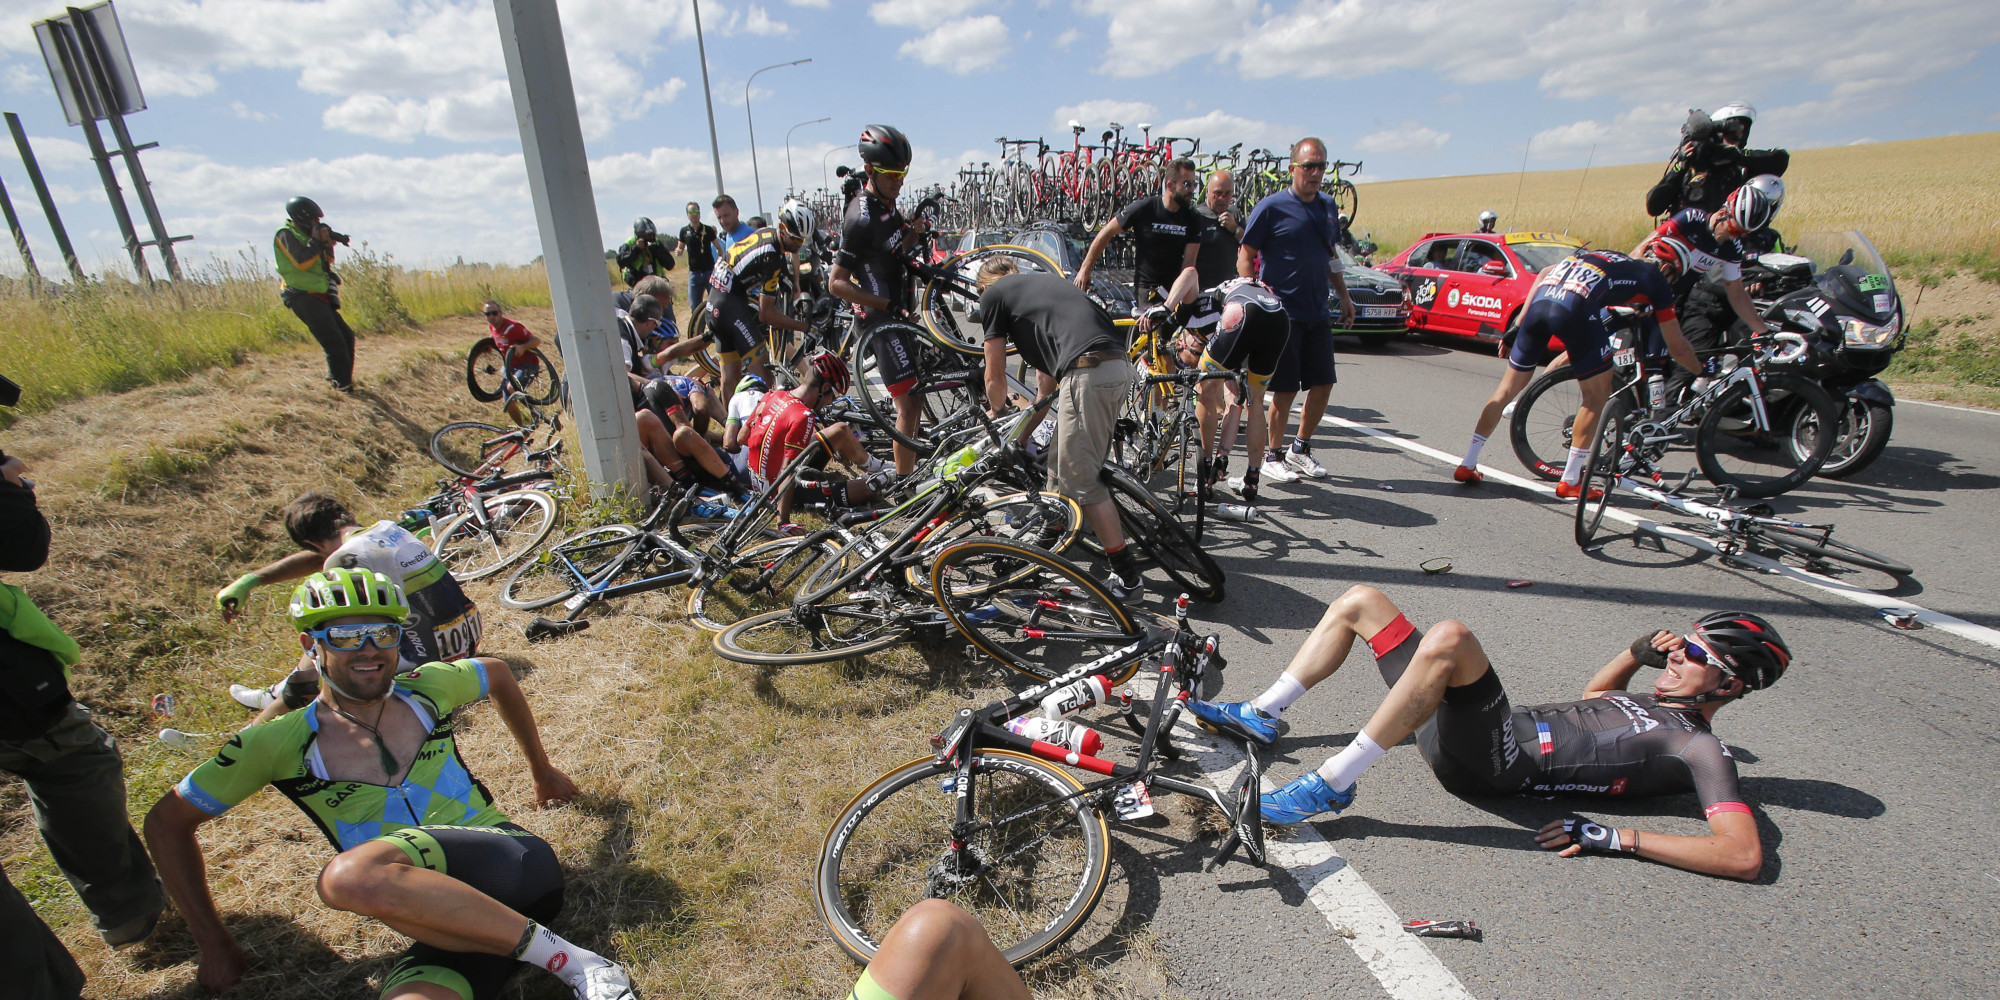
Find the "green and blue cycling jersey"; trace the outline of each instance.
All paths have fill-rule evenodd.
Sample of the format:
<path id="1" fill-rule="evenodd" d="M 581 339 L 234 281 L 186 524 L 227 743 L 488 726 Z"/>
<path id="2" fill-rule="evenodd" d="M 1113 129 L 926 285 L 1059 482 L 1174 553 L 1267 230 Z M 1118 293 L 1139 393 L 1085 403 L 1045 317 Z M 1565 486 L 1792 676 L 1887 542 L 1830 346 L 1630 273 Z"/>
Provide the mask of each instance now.
<path id="1" fill-rule="evenodd" d="M 310 817 L 337 850 L 344 851 L 381 836 L 409 826 L 493 827 L 508 821 L 484 786 L 467 771 L 455 743 L 454 710 L 487 697 L 487 668 L 476 659 L 431 663 L 396 677 L 392 695 L 410 705 L 429 732 L 413 764 L 397 786 L 329 780 L 318 749 L 319 718 L 317 701 L 274 721 L 242 730 L 212 758 L 197 767 L 175 786 L 182 798 L 212 816 L 219 815 L 271 784 Z"/>

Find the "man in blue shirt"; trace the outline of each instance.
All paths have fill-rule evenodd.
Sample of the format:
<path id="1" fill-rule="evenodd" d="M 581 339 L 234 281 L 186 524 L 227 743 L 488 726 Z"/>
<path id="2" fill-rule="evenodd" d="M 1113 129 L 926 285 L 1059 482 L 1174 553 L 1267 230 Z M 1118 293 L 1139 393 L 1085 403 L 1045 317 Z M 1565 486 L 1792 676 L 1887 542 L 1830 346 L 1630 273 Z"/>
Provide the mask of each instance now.
<path id="1" fill-rule="evenodd" d="M 711 203 L 717 221 L 716 234 L 714 241 L 714 256 L 717 261 L 726 261 L 729 248 L 736 242 L 751 235 L 755 230 L 741 219 L 739 209 L 732 196 L 721 194 Z"/>
<path id="2" fill-rule="evenodd" d="M 1328 473 L 1311 455 L 1310 437 L 1323 415 L 1332 384 L 1336 381 L 1332 329 L 1327 308 L 1329 285 L 1338 292 L 1343 327 L 1352 326 L 1354 310 L 1335 249 L 1341 234 L 1337 205 L 1319 192 L 1329 160 L 1323 141 L 1309 136 L 1295 143 L 1291 152 L 1291 186 L 1258 202 L 1244 226 L 1237 262 L 1239 276 L 1258 278 L 1278 294 L 1290 323 L 1290 337 L 1272 380 L 1268 422 L 1273 437 L 1260 471 L 1252 467 L 1233 488 L 1254 490 L 1262 476 L 1277 482 L 1294 482 L 1304 475 L 1323 479 Z M 1307 392 L 1297 432 L 1287 452 L 1278 448 L 1292 402 L 1302 386 Z"/>

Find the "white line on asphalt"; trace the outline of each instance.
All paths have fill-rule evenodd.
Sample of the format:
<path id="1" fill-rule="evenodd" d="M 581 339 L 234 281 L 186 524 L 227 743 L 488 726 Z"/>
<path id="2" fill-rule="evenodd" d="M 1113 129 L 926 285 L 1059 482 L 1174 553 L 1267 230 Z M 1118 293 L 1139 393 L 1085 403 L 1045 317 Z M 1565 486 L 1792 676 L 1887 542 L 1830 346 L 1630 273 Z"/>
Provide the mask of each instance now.
<path id="1" fill-rule="evenodd" d="M 1920 400 L 1910 399 L 1902 399 L 1901 402 L 1991 416 L 2000 416 L 2000 411 Z"/>
<path id="2" fill-rule="evenodd" d="M 1919 622 L 2000 650 L 2000 631 L 1799 569 L 1765 557 L 1748 553 L 1732 555 L 1734 559 L 1776 575 L 1795 580 L 1875 610 L 1893 609 L 1915 612 Z M 1417 454 L 1428 456 L 1456 466 L 1462 458 L 1383 430 L 1327 414 L 1322 422 L 1381 440 Z M 1717 555 L 1719 550 L 1708 538 L 1612 507 L 1606 510 L 1604 516 Z M 1481 464 L 1478 469 L 1487 477 L 1552 497 L 1554 487 Z"/>

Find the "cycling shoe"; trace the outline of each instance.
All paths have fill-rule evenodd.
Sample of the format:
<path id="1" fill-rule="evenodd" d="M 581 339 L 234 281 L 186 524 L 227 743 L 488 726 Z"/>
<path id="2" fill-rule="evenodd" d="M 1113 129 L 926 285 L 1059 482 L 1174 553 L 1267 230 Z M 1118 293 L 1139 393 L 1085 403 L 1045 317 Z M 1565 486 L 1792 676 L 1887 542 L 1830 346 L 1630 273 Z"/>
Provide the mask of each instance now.
<path id="1" fill-rule="evenodd" d="M 1283 825 L 1296 824 L 1320 813 L 1331 811 L 1338 813 L 1351 805 L 1359 785 L 1349 787 L 1345 792 L 1338 792 L 1330 787 L 1316 770 L 1306 774 L 1274 792 L 1263 794 L 1260 799 L 1261 817 L 1270 822 Z"/>
<path id="2" fill-rule="evenodd" d="M 1256 709 L 1250 702 L 1222 703 L 1192 699 L 1186 706 L 1204 729 L 1227 735 L 1233 735 L 1263 745 L 1271 745 L 1277 734 L 1278 720 Z"/>

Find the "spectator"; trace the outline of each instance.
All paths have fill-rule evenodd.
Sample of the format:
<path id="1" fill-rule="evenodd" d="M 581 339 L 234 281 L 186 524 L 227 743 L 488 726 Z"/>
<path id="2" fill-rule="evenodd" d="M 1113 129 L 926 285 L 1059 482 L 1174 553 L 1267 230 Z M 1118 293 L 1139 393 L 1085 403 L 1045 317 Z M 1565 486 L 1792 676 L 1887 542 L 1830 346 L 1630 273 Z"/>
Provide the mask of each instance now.
<path id="1" fill-rule="evenodd" d="M 719 260 L 725 257 L 730 246 L 754 232 L 756 228 L 741 220 L 739 209 L 732 196 L 721 194 L 711 203 L 716 217 L 718 233 L 715 239 L 713 257 Z"/>
<path id="2" fill-rule="evenodd" d="M 616 259 L 628 287 L 635 286 L 645 277 L 664 274 L 675 266 L 671 252 L 673 248 L 671 238 L 664 243 L 659 240 L 655 224 L 651 218 L 641 216 L 633 222 L 633 237 L 618 248 Z"/>
<path id="3" fill-rule="evenodd" d="M 1233 175 L 1228 169 L 1219 169 L 1209 174 L 1203 202 L 1195 206 L 1196 213 L 1202 217 L 1204 225 L 1196 265 L 1199 288 L 1209 289 L 1237 277 L 1236 262 L 1242 224 L 1233 211 L 1234 184 Z"/>
<path id="4" fill-rule="evenodd" d="M 1167 165 L 1160 194 L 1133 201 L 1102 227 L 1085 253 L 1074 280 L 1079 289 L 1089 292 L 1093 266 L 1111 240 L 1122 232 L 1131 232 L 1134 243 L 1134 292 L 1141 333 L 1151 328 L 1145 309 L 1159 303 L 1171 311 L 1198 292 L 1196 264 L 1202 240 L 1202 218 L 1193 209 L 1195 164 L 1184 157 Z"/>
<path id="5" fill-rule="evenodd" d="M 312 199 L 301 196 L 291 199 L 286 206 L 288 220 L 274 235 L 275 266 L 282 280 L 281 301 L 301 320 L 324 351 L 328 368 L 328 381 L 336 391 L 352 394 L 356 335 L 341 315 L 338 291 L 340 279 L 332 269 L 334 243 L 348 244 L 350 239 L 321 223 L 322 211 Z"/>
<path id="6" fill-rule="evenodd" d="M 690 201 L 686 206 L 688 224 L 680 231 L 679 240 L 685 252 L 688 272 L 688 287 L 690 314 L 702 305 L 717 257 L 714 247 L 718 234 L 716 228 L 701 222 L 699 203 Z"/>
<path id="7" fill-rule="evenodd" d="M 1329 159 L 1323 140 L 1310 136 L 1295 143 L 1291 152 L 1291 185 L 1259 201 L 1245 225 L 1238 260 L 1239 276 L 1258 277 L 1278 294 L 1291 325 L 1290 337 L 1270 385 L 1271 399 L 1267 417 L 1272 439 L 1260 471 L 1261 477 L 1291 483 L 1303 475 L 1322 479 L 1328 472 L 1311 455 L 1310 437 L 1322 417 L 1336 375 L 1332 330 L 1327 310 L 1329 283 L 1339 296 L 1342 328 L 1352 327 L 1355 312 L 1335 248 L 1341 237 L 1335 201 L 1319 194 Z M 1292 402 L 1300 388 L 1308 390 L 1298 429 L 1289 450 L 1281 453 L 1279 445 Z"/>
<path id="8" fill-rule="evenodd" d="M 122 761 L 111 736 L 91 721 L 91 712 L 70 696 L 67 673 L 80 659 L 79 645 L 50 621 L 18 587 L 0 583 L 0 769 L 25 781 L 39 831 L 55 862 L 91 912 L 101 937 L 115 949 L 144 941 L 154 929 L 166 900 L 149 858 L 127 819 Z M 39 999 L 78 997 L 85 977 L 67 950 L 0 871 L 0 963 L 12 983 L 8 996 Z M 29 572 L 47 562 L 51 532 L 20 459 L 0 454 L 0 571 Z"/>

